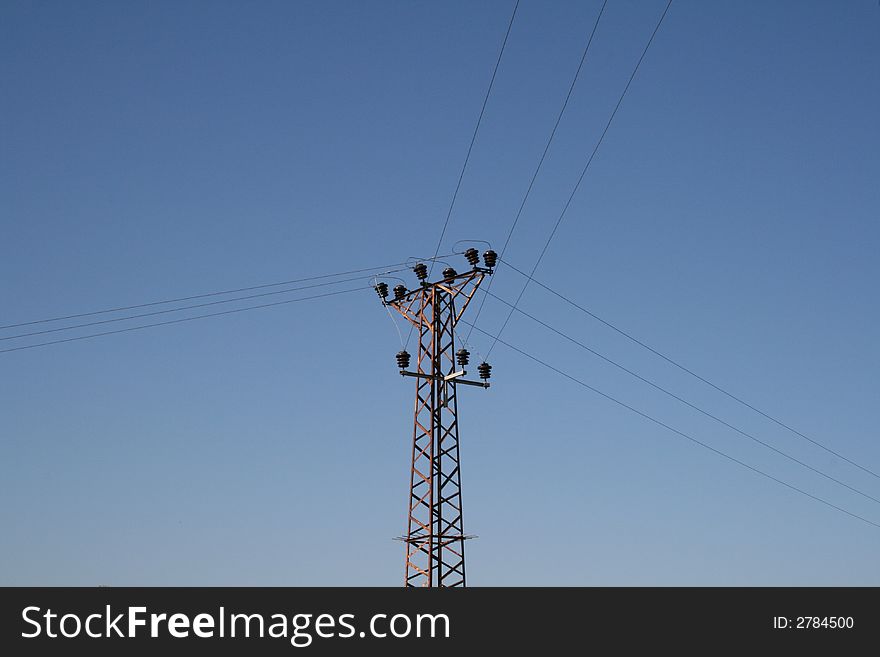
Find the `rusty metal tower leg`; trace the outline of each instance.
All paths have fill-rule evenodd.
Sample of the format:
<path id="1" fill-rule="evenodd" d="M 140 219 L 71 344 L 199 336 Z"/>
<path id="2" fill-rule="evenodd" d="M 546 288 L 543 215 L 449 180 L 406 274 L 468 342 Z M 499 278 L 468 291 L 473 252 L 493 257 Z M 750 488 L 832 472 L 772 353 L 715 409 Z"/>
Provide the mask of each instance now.
<path id="1" fill-rule="evenodd" d="M 434 567 L 433 531 L 434 485 L 434 424 L 437 381 L 431 376 L 434 370 L 434 321 L 421 323 L 417 361 L 417 373 L 427 376 L 417 378 L 412 456 L 410 493 L 408 503 L 408 527 L 405 539 L 407 546 L 405 584 L 409 586 L 432 586 Z M 434 317 L 432 299 L 423 298 L 420 315 Z"/>

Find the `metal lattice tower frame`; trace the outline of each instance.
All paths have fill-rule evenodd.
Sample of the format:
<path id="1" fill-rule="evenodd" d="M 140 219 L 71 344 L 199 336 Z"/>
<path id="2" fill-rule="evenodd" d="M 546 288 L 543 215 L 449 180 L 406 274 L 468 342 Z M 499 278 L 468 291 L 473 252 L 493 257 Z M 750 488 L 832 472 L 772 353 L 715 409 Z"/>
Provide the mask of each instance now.
<path id="1" fill-rule="evenodd" d="M 434 283 L 423 282 L 420 288 L 399 294 L 386 304 L 397 310 L 419 332 L 419 345 L 415 371 L 409 371 L 402 365 L 400 374 L 416 378 L 416 390 L 407 535 L 401 539 L 406 543 L 405 586 L 462 587 L 466 585 L 464 541 L 471 537 L 464 534 L 463 521 L 457 394 L 458 384 L 489 387 L 488 381 L 470 381 L 462 378 L 467 372 L 463 369 L 456 370 L 455 328 L 482 281 L 493 270 L 476 267 L 460 275 L 449 269 L 444 271 L 444 279 Z"/>

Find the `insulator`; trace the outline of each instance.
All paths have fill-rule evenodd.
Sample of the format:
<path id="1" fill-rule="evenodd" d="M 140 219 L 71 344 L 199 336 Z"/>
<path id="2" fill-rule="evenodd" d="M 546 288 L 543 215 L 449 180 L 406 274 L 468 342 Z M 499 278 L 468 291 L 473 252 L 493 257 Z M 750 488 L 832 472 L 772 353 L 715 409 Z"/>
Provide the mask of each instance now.
<path id="1" fill-rule="evenodd" d="M 407 291 L 406 286 L 402 285 L 396 285 L 393 289 L 395 300 L 399 301 L 406 295 Z"/>
<path id="2" fill-rule="evenodd" d="M 383 300 L 388 298 L 389 293 L 388 284 L 384 282 L 380 282 L 376 284 L 374 289 L 377 293 Z"/>
<path id="3" fill-rule="evenodd" d="M 491 371 L 492 367 L 488 363 L 484 362 L 477 367 L 478 373 L 480 378 L 484 380 L 488 380 L 491 375 Z"/>
<path id="4" fill-rule="evenodd" d="M 423 281 L 427 278 L 428 274 L 428 270 L 427 266 L 423 263 L 417 263 L 413 268 L 413 270 L 419 280 L 419 281 Z"/>
<path id="5" fill-rule="evenodd" d="M 451 267 L 449 267 L 444 269 L 442 273 L 444 278 L 450 278 L 454 277 L 458 274 L 457 273 L 455 269 Z"/>
<path id="6" fill-rule="evenodd" d="M 410 355 L 407 351 L 403 350 L 396 354 L 396 359 L 398 366 L 401 370 L 405 369 L 409 366 L 410 360 Z"/>
<path id="7" fill-rule="evenodd" d="M 458 365 L 463 366 L 468 365 L 469 361 L 470 352 L 464 348 L 460 348 L 456 353 L 456 357 Z"/>
<path id="8" fill-rule="evenodd" d="M 490 249 L 485 251 L 483 255 L 484 262 L 486 267 L 490 269 L 494 268 L 497 262 L 497 253 Z"/>
<path id="9" fill-rule="evenodd" d="M 479 251 L 475 248 L 469 248 L 463 253 L 468 262 L 471 266 L 476 267 L 479 263 Z"/>

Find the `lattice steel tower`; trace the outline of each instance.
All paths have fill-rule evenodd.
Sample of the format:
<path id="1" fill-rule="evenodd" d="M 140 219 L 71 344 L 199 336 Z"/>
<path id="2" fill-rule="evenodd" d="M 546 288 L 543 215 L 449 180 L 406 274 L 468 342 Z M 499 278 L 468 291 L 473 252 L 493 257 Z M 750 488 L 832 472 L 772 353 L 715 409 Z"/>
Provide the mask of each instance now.
<path id="1" fill-rule="evenodd" d="M 410 355 L 404 350 L 396 355 L 401 375 L 416 378 L 416 393 L 408 510 L 407 535 L 401 539 L 406 543 L 405 586 L 444 587 L 466 586 L 464 541 L 470 537 L 464 534 L 463 522 L 457 398 L 457 385 L 467 385 L 488 388 L 491 368 L 486 362 L 478 365 L 479 382 L 464 379 L 470 354 L 465 348 L 455 349 L 455 327 L 485 276 L 491 274 L 498 258 L 493 250 L 483 253 L 484 267 L 479 266 L 479 252 L 471 247 L 464 254 L 473 269 L 460 274 L 450 267 L 443 270 L 441 280 L 428 283 L 428 269 L 423 262 L 412 267 L 421 285 L 410 291 L 402 284 L 393 287 L 393 299 L 388 300 L 388 285 L 382 281 L 376 285 L 376 290 L 385 305 L 397 311 L 419 332 L 419 345 L 415 371 L 409 371 Z"/>

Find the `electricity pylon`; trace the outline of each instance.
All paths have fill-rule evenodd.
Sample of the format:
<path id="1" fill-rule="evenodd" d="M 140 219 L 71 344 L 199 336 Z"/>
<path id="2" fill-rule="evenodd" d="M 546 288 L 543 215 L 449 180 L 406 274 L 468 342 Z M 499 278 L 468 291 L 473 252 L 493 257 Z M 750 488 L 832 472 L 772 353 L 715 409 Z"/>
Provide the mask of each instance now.
<path id="1" fill-rule="evenodd" d="M 471 537 L 464 534 L 462 504 L 457 393 L 457 385 L 488 387 L 491 368 L 486 362 L 477 367 L 481 381 L 465 380 L 469 352 L 463 348 L 455 350 L 455 327 L 485 276 L 491 274 L 498 258 L 491 249 L 484 253 L 485 268 L 478 266 L 479 255 L 475 248 L 464 252 L 472 269 L 460 274 L 450 267 L 443 270 L 441 280 L 429 283 L 427 267 L 421 262 L 413 268 L 421 286 L 410 291 L 403 285 L 394 286 L 394 299 L 388 300 L 388 284 L 378 282 L 376 289 L 385 304 L 399 312 L 419 333 L 419 344 L 415 371 L 408 371 L 410 356 L 405 350 L 396 354 L 401 375 L 416 378 L 416 391 L 407 529 L 406 537 L 405 586 L 442 587 L 464 587 L 466 582 L 465 571 L 464 541 Z"/>

